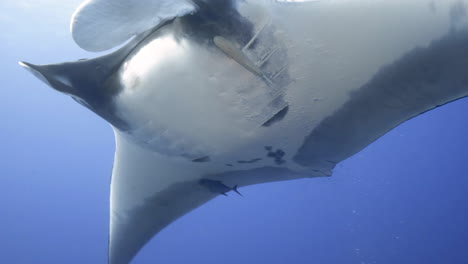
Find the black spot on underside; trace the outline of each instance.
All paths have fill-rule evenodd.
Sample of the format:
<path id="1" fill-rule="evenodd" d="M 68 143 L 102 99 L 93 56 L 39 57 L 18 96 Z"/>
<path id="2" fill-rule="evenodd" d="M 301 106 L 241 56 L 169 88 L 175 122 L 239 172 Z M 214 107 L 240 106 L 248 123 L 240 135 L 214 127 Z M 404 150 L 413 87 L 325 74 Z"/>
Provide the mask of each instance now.
<path id="1" fill-rule="evenodd" d="M 246 160 L 241 160 L 237 161 L 237 163 L 242 164 L 248 164 L 255 163 L 262 160 L 261 158 L 254 158 L 256 159 Z"/>
<path id="2" fill-rule="evenodd" d="M 198 159 L 193 159 L 192 162 L 201 163 L 207 162 L 211 161 L 211 160 L 210 156 L 204 156 L 206 157 L 196 158 Z"/>
<path id="3" fill-rule="evenodd" d="M 280 165 L 286 163 L 286 159 L 285 161 L 283 158 L 286 154 L 284 150 L 280 149 L 278 149 L 275 151 L 273 151 L 273 147 L 269 146 L 266 146 L 265 149 L 267 151 L 267 155 L 266 156 L 273 159 L 275 164 Z"/>

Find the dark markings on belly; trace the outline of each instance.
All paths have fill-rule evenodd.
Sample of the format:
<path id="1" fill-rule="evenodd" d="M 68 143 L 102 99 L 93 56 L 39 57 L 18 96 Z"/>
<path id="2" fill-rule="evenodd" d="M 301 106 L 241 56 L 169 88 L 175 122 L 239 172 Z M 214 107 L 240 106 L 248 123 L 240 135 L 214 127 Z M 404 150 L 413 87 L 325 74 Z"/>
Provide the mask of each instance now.
<path id="1" fill-rule="evenodd" d="M 246 160 L 241 160 L 237 161 L 237 163 L 242 164 L 250 164 L 255 163 L 262 160 L 262 158 L 254 158 L 256 159 Z"/>
<path id="2" fill-rule="evenodd" d="M 211 161 L 211 160 L 210 156 L 204 156 L 206 157 L 196 158 L 198 159 L 193 159 L 192 162 L 201 163 L 207 162 Z"/>
<path id="3" fill-rule="evenodd" d="M 267 157 L 273 159 L 276 165 L 281 165 L 287 162 L 283 159 L 286 154 L 282 149 L 278 149 L 274 151 L 273 147 L 271 146 L 265 146 L 265 150 L 267 151 Z"/>

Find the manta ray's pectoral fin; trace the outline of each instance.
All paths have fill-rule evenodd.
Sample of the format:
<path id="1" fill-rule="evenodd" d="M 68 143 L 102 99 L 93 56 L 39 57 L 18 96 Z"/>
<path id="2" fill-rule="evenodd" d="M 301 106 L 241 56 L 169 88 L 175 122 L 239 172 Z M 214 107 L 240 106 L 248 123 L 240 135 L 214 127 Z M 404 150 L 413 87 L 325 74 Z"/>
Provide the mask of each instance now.
<path id="1" fill-rule="evenodd" d="M 198 163 L 189 162 L 185 159 L 164 156 L 143 148 L 128 141 L 120 131 L 116 130 L 116 150 L 111 185 L 110 210 L 109 264 L 128 264 L 141 248 L 157 233 L 178 218 L 219 195 L 209 191 L 203 186 L 198 183 L 205 175 L 195 169 Z"/>
<path id="2" fill-rule="evenodd" d="M 92 59 L 83 59 L 73 62 L 43 65 L 36 65 L 31 63 L 20 61 L 19 64 L 49 86 L 56 90 L 69 95 L 78 102 L 96 113 L 118 128 L 125 129 L 125 124 L 113 115 L 111 107 L 109 103 L 113 96 L 119 93 L 119 85 L 114 84 L 114 73 L 117 72 L 125 58 L 134 50 L 136 46 L 148 36 L 154 30 L 150 30 L 139 35 L 124 46 L 110 54 Z"/>
<path id="3" fill-rule="evenodd" d="M 92 59 L 81 59 L 77 61 L 44 65 L 36 65 L 31 63 L 20 61 L 19 64 L 32 73 L 46 84 L 59 91 L 82 98 L 92 97 L 91 93 L 102 93 L 109 79 L 119 68 L 127 56 L 134 50 L 137 45 L 154 31 L 150 30 L 141 34 L 119 49 L 109 54 Z M 111 93 L 116 91 L 105 91 L 103 92 Z"/>
<path id="4" fill-rule="evenodd" d="M 389 65 L 382 68 L 365 84 L 351 94 L 349 100 L 333 114 L 327 117 L 311 132 L 294 158 L 294 161 L 304 166 L 314 167 L 318 170 L 327 170 L 333 168 L 335 164 L 356 153 L 401 123 L 422 113 L 452 101 L 468 96 L 468 33 L 467 29 L 450 33 L 426 47 L 414 49 Z"/>
<path id="5" fill-rule="evenodd" d="M 207 175 L 202 171 L 197 170 L 199 164 L 180 158 L 169 157 L 158 154 L 127 141 L 124 134 L 115 129 L 116 141 L 116 150 L 111 185 L 110 210 L 109 264 L 127 264 L 148 241 L 157 233 L 175 220 L 221 194 L 223 195 L 232 190 L 240 194 L 237 190 L 238 186 L 244 186 L 261 183 L 302 178 L 307 175 L 293 172 L 283 168 L 266 167 L 250 171 L 243 170 L 223 172 Z"/>

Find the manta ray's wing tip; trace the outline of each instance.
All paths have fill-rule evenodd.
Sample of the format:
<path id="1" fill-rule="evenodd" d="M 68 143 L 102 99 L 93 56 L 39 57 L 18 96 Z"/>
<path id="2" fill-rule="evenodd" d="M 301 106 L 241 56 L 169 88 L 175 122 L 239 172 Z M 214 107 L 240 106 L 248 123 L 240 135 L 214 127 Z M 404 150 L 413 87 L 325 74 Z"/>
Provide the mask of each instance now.
<path id="1" fill-rule="evenodd" d="M 19 61 L 18 64 L 25 69 L 31 73 L 39 79 L 45 83 L 50 86 L 52 86 L 47 78 L 43 75 L 39 69 L 39 66 L 23 61 Z"/>
<path id="2" fill-rule="evenodd" d="M 24 61 L 18 61 L 18 64 L 22 67 L 26 69 L 27 69 L 31 68 L 32 64 L 29 63 Z"/>

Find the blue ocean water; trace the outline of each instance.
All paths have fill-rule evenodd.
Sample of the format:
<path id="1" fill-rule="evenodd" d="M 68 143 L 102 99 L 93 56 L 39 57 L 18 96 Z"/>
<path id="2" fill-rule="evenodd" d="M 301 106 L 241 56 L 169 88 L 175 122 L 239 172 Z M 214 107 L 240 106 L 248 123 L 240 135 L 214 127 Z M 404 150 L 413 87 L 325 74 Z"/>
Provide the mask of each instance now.
<path id="1" fill-rule="evenodd" d="M 398 127 L 356 155 L 338 165 L 332 177 L 265 184 L 240 189 L 244 196 L 219 197 L 175 222 L 156 236 L 136 258 L 134 263 L 234 263 L 363 264 L 468 263 L 468 114 L 468 99 L 462 99 L 420 116 Z M 80 0 L 58 1 L 21 0 L 0 2 L 0 44 L 3 100 L 0 109 L 1 126 L 0 133 L 0 263 L 30 264 L 43 263 L 106 263 L 107 257 L 109 184 L 114 150 L 113 134 L 108 124 L 69 98 L 45 86 L 18 65 L 18 60 L 44 63 L 73 60 L 97 55 L 86 53 L 75 46 L 69 33 L 69 19 Z"/>

